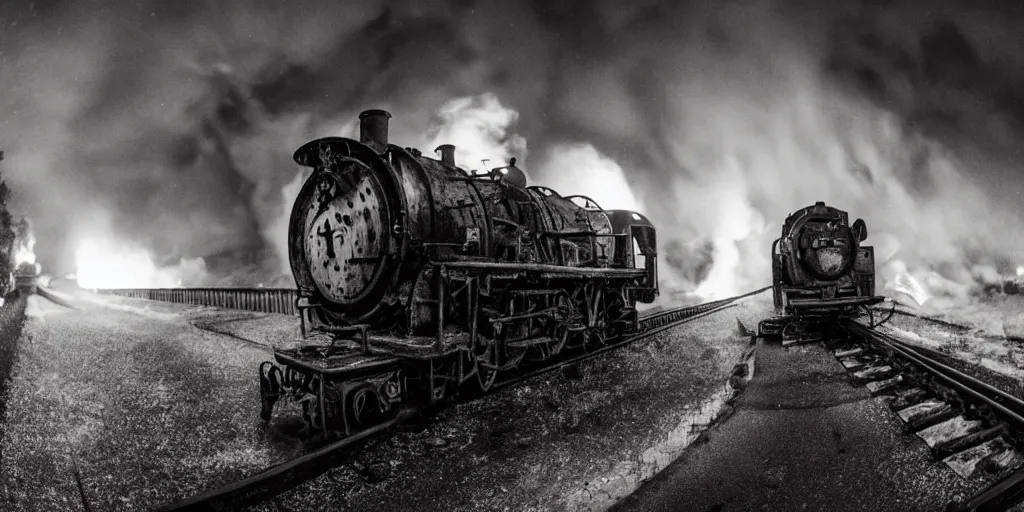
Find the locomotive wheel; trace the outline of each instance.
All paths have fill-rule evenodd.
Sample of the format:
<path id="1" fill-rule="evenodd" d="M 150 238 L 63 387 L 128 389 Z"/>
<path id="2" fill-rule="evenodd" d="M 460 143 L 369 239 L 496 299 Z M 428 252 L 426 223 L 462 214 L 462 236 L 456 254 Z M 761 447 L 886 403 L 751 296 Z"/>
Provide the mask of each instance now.
<path id="1" fill-rule="evenodd" d="M 616 338 L 620 337 L 633 329 L 635 321 L 635 309 L 628 308 L 624 297 L 622 293 L 618 291 L 609 292 L 609 296 L 607 314 L 611 319 L 609 323 L 609 335 Z"/>
<path id="2" fill-rule="evenodd" d="M 310 432 L 328 431 L 335 427 L 340 415 L 338 410 L 341 403 L 341 393 L 333 386 L 328 384 L 323 387 L 323 409 L 321 409 L 321 397 L 311 393 L 301 400 L 303 411 L 302 415 Z M 314 379 L 312 389 L 318 389 L 319 381 Z"/>
<path id="3" fill-rule="evenodd" d="M 455 361 L 444 363 L 435 360 L 431 362 L 432 367 L 431 388 L 432 389 L 431 398 L 432 403 L 436 403 L 444 398 L 457 380 L 458 362 Z"/>
<path id="4" fill-rule="evenodd" d="M 554 336 L 555 341 L 550 345 L 550 352 L 549 357 L 557 356 L 567 344 L 570 333 L 567 326 L 563 324 L 559 324 L 554 327 Z"/>
<path id="5" fill-rule="evenodd" d="M 570 346 L 574 348 L 582 348 L 586 350 L 603 346 L 608 342 L 608 312 L 604 306 L 606 303 L 603 296 L 599 296 L 600 290 L 594 282 L 588 282 L 582 287 L 577 287 L 573 294 L 573 304 L 577 310 L 582 313 L 581 324 L 570 329 L 573 333 L 574 342 Z M 577 346 L 576 340 L 580 340 Z"/>
<path id="6" fill-rule="evenodd" d="M 269 362 L 264 362 L 261 366 L 259 372 L 259 376 L 261 400 L 261 419 L 268 423 L 271 418 L 274 406 L 281 394 L 281 385 L 282 373 L 278 367 Z"/>
<path id="7" fill-rule="evenodd" d="M 483 354 L 478 355 L 476 359 L 477 365 L 477 382 L 481 391 L 486 392 L 490 390 L 495 382 L 498 371 L 497 350 L 493 342 L 487 346 Z"/>
<path id="8" fill-rule="evenodd" d="M 365 428 L 379 422 L 383 419 L 385 411 L 377 391 L 371 384 L 363 383 L 352 388 L 348 393 L 346 404 L 348 418 L 350 426 L 360 427 Z"/>
<path id="9" fill-rule="evenodd" d="M 573 306 L 572 302 L 569 296 L 563 293 L 557 297 L 557 306 L 564 312 L 563 317 L 560 321 L 556 321 L 553 331 L 552 336 L 555 340 L 551 349 L 551 356 L 557 356 L 566 346 L 571 336 L 570 326 L 579 325 L 579 314 Z"/>
<path id="10" fill-rule="evenodd" d="M 609 337 L 609 331 L 607 321 L 607 311 L 603 309 L 596 310 L 596 321 L 594 327 L 587 329 L 586 343 L 592 348 L 600 348 L 606 345 L 611 341 Z"/>

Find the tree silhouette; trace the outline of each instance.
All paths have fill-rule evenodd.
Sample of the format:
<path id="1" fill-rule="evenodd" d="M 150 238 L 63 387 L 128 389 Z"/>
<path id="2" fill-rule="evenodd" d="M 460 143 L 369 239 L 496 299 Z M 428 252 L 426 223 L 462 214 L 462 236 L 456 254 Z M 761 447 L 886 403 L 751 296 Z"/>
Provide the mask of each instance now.
<path id="1" fill-rule="evenodd" d="M 14 254 L 13 247 L 16 236 L 12 224 L 12 215 L 8 209 L 7 202 L 10 195 L 10 190 L 4 181 L 0 177 L 0 257 L 0 282 L 6 283 L 6 286 L 10 286 L 10 276 L 14 266 Z M 0 149 L 0 162 L 4 157 L 4 152 Z"/>

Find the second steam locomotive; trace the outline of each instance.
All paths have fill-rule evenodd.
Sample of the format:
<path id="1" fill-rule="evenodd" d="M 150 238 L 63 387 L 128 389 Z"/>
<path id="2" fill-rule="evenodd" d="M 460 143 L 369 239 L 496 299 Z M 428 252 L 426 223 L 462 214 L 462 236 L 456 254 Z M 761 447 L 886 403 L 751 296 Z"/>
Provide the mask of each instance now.
<path id="1" fill-rule="evenodd" d="M 772 279 L 775 309 L 779 316 L 762 321 L 759 327 L 761 334 L 770 337 L 778 336 L 795 341 L 804 341 L 816 338 L 815 328 L 828 321 L 858 313 L 860 309 L 881 302 L 884 298 L 875 294 L 875 267 L 873 247 L 860 244 L 868 237 L 865 221 L 857 219 L 851 226 L 847 212 L 828 206 L 822 201 L 788 215 L 783 225 L 781 237 L 772 244 Z"/>
<path id="2" fill-rule="evenodd" d="M 294 203 L 288 231 L 290 261 L 299 293 L 303 340 L 275 349 L 275 362 L 265 362 L 260 369 L 262 416 L 269 420 L 276 402 L 283 398 L 302 403 L 304 419 L 312 430 L 351 433 L 370 425 L 405 405 L 429 405 L 459 392 L 486 392 L 499 380 L 604 346 L 637 328 L 636 302 L 651 303 L 658 295 L 655 227 L 639 212 L 603 209 L 587 196 L 562 196 L 547 187 L 529 186 L 514 160 L 485 174 L 469 173 L 456 165 L 453 145 L 438 146 L 439 159 L 388 143 L 389 112 L 372 110 L 360 114 L 360 140 L 332 137 L 311 141 L 294 152 L 295 162 L 313 169 Z"/>

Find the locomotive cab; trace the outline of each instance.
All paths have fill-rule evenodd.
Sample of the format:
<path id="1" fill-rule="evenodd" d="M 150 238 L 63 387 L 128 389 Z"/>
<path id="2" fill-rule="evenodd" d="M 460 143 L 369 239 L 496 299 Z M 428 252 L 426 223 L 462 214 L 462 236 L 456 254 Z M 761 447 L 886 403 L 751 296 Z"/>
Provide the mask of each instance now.
<path id="1" fill-rule="evenodd" d="M 636 212 L 625 210 L 608 210 L 607 214 L 612 224 L 612 228 L 616 238 L 615 254 L 614 258 L 615 264 L 621 268 L 641 268 L 645 270 L 645 279 L 637 286 L 633 288 L 634 297 L 639 301 L 645 303 L 652 303 L 659 294 L 657 270 L 656 230 L 650 220 Z"/>

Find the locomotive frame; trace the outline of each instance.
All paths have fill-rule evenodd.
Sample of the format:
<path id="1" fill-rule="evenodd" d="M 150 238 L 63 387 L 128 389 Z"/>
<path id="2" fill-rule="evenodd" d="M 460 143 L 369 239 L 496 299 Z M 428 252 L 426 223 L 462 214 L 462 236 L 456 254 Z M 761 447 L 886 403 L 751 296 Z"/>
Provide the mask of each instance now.
<path id="1" fill-rule="evenodd" d="M 440 159 L 425 158 L 416 150 L 387 144 L 387 112 L 372 109 L 361 114 L 360 140 L 329 138 L 310 141 L 295 152 L 296 163 L 315 167 L 295 202 L 289 233 L 290 257 L 299 292 L 302 341 L 274 348 L 275 362 L 265 362 L 259 369 L 263 419 L 269 420 L 276 402 L 283 397 L 303 404 L 303 416 L 311 430 L 349 434 L 375 423 L 403 404 L 431 405 L 457 394 L 488 392 L 501 374 L 516 375 L 608 344 L 637 328 L 636 302 L 652 302 L 658 294 L 656 232 L 650 221 L 638 212 L 602 209 L 593 199 L 580 195 L 564 197 L 547 187 L 525 187 L 525 175 L 511 162 L 486 174 L 471 174 L 454 165 L 454 145 L 439 146 Z M 336 240 L 347 236 L 347 244 L 338 248 Z"/>

